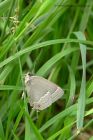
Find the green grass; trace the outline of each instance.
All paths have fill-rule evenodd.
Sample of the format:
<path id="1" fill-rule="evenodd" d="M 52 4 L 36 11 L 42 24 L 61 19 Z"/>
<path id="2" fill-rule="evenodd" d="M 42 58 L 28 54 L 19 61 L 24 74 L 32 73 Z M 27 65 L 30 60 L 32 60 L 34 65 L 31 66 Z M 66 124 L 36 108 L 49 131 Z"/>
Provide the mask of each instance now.
<path id="1" fill-rule="evenodd" d="M 93 29 L 92 25 L 93 21 L 93 1 L 91 0 L 72 0 L 28 0 L 30 1 L 22 0 L 3 0 L 5 1 L 0 0 L 0 140 L 56 140 L 69 140 L 78 139 L 86 134 L 88 135 L 88 139 L 91 140 L 93 139 L 92 133 L 93 133 L 93 90 L 93 59 Z M 61 99 L 54 103 L 48 108 L 38 113 L 31 108 L 29 104 L 26 95 L 22 100 L 22 94 L 25 89 L 24 82 L 24 75 L 28 72 L 34 73 L 34 75 L 38 75 L 46 78 L 60 86 L 64 90 L 64 94 Z"/>

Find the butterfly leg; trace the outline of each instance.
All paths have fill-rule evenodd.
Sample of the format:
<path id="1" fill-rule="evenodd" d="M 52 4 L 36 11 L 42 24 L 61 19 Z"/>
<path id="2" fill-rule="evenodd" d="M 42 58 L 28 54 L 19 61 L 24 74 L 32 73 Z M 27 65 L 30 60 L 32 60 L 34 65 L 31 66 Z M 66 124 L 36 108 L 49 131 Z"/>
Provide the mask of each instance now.
<path id="1" fill-rule="evenodd" d="M 24 99 L 25 93 L 23 91 L 22 96 L 21 98 Z"/>

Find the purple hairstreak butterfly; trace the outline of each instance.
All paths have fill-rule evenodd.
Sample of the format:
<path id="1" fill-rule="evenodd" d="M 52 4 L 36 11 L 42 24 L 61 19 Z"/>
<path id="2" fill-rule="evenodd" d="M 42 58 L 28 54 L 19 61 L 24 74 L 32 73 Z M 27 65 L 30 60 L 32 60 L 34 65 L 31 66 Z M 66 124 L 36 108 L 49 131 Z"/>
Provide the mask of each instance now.
<path id="1" fill-rule="evenodd" d="M 43 110 L 50 106 L 50 105 L 59 99 L 63 96 L 64 92 L 59 86 L 48 80 L 42 77 L 38 76 L 31 76 L 28 72 L 25 76 L 25 84 L 26 88 L 29 101 L 31 107 L 32 105 L 33 109 L 38 110 Z"/>

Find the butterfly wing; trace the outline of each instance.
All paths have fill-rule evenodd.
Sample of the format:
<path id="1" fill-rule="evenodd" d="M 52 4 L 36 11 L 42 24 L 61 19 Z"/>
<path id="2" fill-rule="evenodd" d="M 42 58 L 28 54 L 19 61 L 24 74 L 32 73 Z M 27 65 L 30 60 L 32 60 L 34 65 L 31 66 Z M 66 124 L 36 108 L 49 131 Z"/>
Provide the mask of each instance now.
<path id="1" fill-rule="evenodd" d="M 52 104 L 52 100 L 51 95 L 48 91 L 43 97 L 42 96 L 38 102 L 34 102 L 34 106 L 33 109 L 42 110 L 48 107 Z"/>
<path id="2" fill-rule="evenodd" d="M 62 97 L 64 93 L 64 91 L 59 87 L 57 87 L 56 91 L 51 95 L 52 97 L 52 103 L 56 101 Z"/>
<path id="3" fill-rule="evenodd" d="M 31 76 L 31 78 L 26 84 L 26 86 L 28 97 L 30 97 L 30 101 L 33 102 L 34 101 L 35 102 L 39 101 L 41 97 L 45 95 L 48 91 L 52 94 L 57 88 L 57 86 L 51 82 L 41 77 L 37 76 Z"/>
<path id="4" fill-rule="evenodd" d="M 61 98 L 62 94 L 63 96 L 63 90 L 55 84 L 51 82 L 44 78 L 37 76 L 30 76 L 28 82 L 26 84 L 27 94 L 29 98 L 29 102 L 31 106 L 34 106 L 33 102 L 34 103 L 38 103 L 39 105 L 40 103 L 41 108 L 45 108 L 43 107 L 46 106 L 48 107 L 51 103 L 51 98 L 53 103 L 54 102 L 58 99 Z M 43 105 L 41 105 L 42 102 Z M 50 96 L 50 100 L 49 98 Z M 47 94 L 48 93 L 50 94 Z"/>

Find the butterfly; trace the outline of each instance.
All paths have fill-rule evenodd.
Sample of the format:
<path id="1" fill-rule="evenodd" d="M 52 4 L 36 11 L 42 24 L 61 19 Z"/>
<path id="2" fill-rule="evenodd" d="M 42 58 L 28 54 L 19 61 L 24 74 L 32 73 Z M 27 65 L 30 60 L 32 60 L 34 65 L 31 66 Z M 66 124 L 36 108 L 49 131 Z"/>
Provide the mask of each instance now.
<path id="1" fill-rule="evenodd" d="M 32 105 L 33 109 L 38 110 L 43 110 L 52 105 L 52 103 L 53 103 L 59 99 L 63 96 L 64 92 L 59 86 L 48 80 L 42 77 L 38 76 L 31 76 L 28 72 L 25 76 L 25 84 L 27 92 L 27 94 L 29 101 L 31 107 Z"/>

